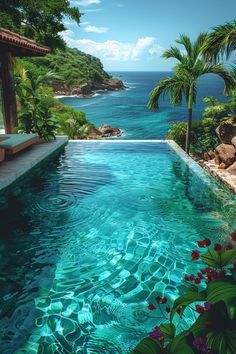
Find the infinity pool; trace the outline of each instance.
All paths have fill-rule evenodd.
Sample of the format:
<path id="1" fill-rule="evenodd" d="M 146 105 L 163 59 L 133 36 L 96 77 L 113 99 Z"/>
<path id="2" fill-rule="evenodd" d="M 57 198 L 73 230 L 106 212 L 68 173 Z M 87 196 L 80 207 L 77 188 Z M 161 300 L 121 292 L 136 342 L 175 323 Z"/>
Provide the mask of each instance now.
<path id="1" fill-rule="evenodd" d="M 5 354 L 20 353 L 51 353 L 126 354 L 161 320 L 161 314 L 147 311 L 147 304 L 153 300 L 157 294 L 167 294 L 169 305 L 185 289 L 182 280 L 184 274 L 192 271 L 191 250 L 196 247 L 196 240 L 206 237 L 216 240 L 228 234 L 236 225 L 236 204 L 234 198 L 215 183 L 193 162 L 185 161 L 184 154 L 176 152 L 175 146 L 164 142 L 127 142 L 117 141 L 97 142 L 70 142 L 62 155 L 45 165 L 31 177 L 18 184 L 0 196 L 0 256 L 1 301 L 0 308 L 0 352 Z M 192 320 L 193 315 L 190 311 L 180 325 L 184 327 Z"/>

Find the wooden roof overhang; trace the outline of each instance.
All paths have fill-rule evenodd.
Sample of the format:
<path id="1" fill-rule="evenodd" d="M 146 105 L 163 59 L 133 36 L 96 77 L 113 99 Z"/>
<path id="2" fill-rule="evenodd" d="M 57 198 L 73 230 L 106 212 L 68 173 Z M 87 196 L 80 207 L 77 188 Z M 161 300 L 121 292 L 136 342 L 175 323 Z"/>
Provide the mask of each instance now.
<path id="1" fill-rule="evenodd" d="M 6 51 L 11 52 L 13 56 L 17 57 L 36 56 L 44 56 L 49 53 L 49 48 L 37 43 L 36 42 L 18 34 L 10 31 L 6 29 L 0 27 L 0 52 Z"/>
<path id="2" fill-rule="evenodd" d="M 14 77 L 13 70 L 14 67 L 12 57 L 23 57 L 44 56 L 49 53 L 49 48 L 37 43 L 36 42 L 18 34 L 10 31 L 4 28 L 0 28 L 0 78 L 2 89 L 3 111 L 5 130 L 7 134 L 15 133 L 17 125 L 17 111 L 16 98 Z"/>

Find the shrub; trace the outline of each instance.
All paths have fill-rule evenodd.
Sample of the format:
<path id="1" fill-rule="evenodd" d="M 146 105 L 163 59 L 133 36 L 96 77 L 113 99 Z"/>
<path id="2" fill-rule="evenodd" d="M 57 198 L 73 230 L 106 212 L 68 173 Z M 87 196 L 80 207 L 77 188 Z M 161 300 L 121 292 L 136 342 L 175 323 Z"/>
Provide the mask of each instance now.
<path id="1" fill-rule="evenodd" d="M 183 148 L 185 147 L 186 136 L 187 128 L 187 123 L 185 122 L 178 122 L 174 124 L 173 124 L 168 132 L 168 134 L 167 138 L 173 140 L 180 146 Z"/>
<path id="2" fill-rule="evenodd" d="M 184 294 L 175 300 L 172 309 L 168 305 L 166 297 L 156 296 L 156 304 L 148 304 L 149 311 L 156 311 L 158 308 L 162 314 L 160 307 L 164 305 L 166 314 L 169 316 L 169 321 L 163 323 L 157 327 L 150 333 L 148 338 L 143 339 L 131 354 L 196 354 L 204 353 L 215 354 L 236 354 L 236 348 L 236 250 L 234 247 L 236 243 L 236 231 L 231 236 L 231 242 L 223 244 L 217 243 L 212 247 L 209 239 L 198 241 L 198 247 L 208 251 L 201 253 L 197 250 L 192 250 L 192 261 L 196 261 L 200 258 L 206 266 L 196 274 L 185 275 L 185 281 L 192 283 Z M 176 316 L 183 317 L 187 307 L 192 307 L 195 303 L 195 312 L 200 315 L 189 328 L 179 333 L 176 332 L 175 322 Z"/>

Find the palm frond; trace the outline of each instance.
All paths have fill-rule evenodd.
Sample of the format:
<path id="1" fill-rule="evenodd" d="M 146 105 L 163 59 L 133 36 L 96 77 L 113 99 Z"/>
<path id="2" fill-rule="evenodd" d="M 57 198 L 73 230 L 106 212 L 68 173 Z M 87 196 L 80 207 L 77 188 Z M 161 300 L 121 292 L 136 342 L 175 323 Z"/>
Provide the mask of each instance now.
<path id="1" fill-rule="evenodd" d="M 180 35 L 179 39 L 175 40 L 177 41 L 175 42 L 184 46 L 187 53 L 189 57 L 190 55 L 191 57 L 192 51 L 192 43 L 189 37 L 188 36 L 184 34 L 180 34 Z"/>
<path id="2" fill-rule="evenodd" d="M 178 48 L 176 47 L 171 46 L 170 49 L 167 50 L 163 52 L 162 57 L 164 59 L 169 59 L 171 58 L 176 59 L 180 62 L 183 62 L 185 58 L 184 56 Z"/>
<path id="3" fill-rule="evenodd" d="M 236 20 L 228 22 L 223 25 L 218 26 L 214 27 L 212 32 L 209 34 L 205 44 L 202 49 L 202 52 L 206 59 L 216 62 L 225 55 L 227 60 L 236 48 Z"/>
<path id="4" fill-rule="evenodd" d="M 207 64 L 204 66 L 204 70 L 202 71 L 202 75 L 211 73 L 219 76 L 223 79 L 224 83 L 224 92 L 225 94 L 229 94 L 230 92 L 236 88 L 236 83 L 235 79 L 230 71 L 229 71 L 221 64 L 217 64 L 209 65 L 211 64 Z"/>
<path id="5" fill-rule="evenodd" d="M 149 110 L 158 109 L 159 107 L 159 100 L 161 96 L 164 98 L 167 96 L 171 103 L 175 105 L 181 104 L 182 103 L 183 95 L 187 96 L 188 95 L 189 87 L 189 82 L 184 75 L 176 75 L 172 77 L 168 77 L 165 79 L 160 81 L 158 85 L 154 88 L 150 94 L 150 99 L 148 103 L 148 108 Z"/>

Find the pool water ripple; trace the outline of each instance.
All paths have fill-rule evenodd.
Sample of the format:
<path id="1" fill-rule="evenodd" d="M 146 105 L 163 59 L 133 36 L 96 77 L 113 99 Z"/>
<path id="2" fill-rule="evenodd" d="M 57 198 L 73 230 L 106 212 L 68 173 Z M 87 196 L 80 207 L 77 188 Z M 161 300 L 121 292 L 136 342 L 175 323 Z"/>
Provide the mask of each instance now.
<path id="1" fill-rule="evenodd" d="M 197 240 L 204 236 L 214 240 L 225 236 L 235 225 L 235 199 L 208 178 L 194 173 L 166 143 L 126 143 L 79 142 L 69 144 L 59 161 L 47 166 L 40 175 L 41 185 L 29 183 L 24 194 L 14 192 L 17 217 L 25 218 L 27 224 L 15 230 L 12 224 L 16 215 L 12 215 L 12 221 L 0 220 L 6 231 L 2 238 L 1 276 L 4 281 L 0 318 L 0 353 L 86 353 L 107 354 L 112 353 L 127 354 L 161 319 L 160 314 L 154 314 L 147 310 L 147 304 L 155 299 L 157 294 L 166 294 L 170 304 L 186 288 L 182 281 L 183 275 L 193 271 L 190 253 Z M 190 309 L 188 315 L 179 325 L 183 329 L 193 320 L 194 315 Z M 9 205 L 5 203 L 0 210 L 0 214 L 7 215 Z"/>

